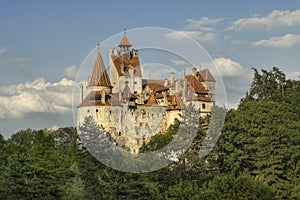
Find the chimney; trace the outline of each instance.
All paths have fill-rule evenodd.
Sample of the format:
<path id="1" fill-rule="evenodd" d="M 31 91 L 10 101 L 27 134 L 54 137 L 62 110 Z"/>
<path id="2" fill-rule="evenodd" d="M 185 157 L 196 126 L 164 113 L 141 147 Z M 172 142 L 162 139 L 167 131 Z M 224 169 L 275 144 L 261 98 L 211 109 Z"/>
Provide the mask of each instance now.
<path id="1" fill-rule="evenodd" d="M 178 79 L 175 83 L 175 92 L 179 92 L 179 81 Z"/>
<path id="2" fill-rule="evenodd" d="M 186 101 L 187 91 L 187 83 L 185 79 L 183 82 L 183 89 L 182 93 L 184 95 L 182 95 L 184 103 Z"/>
<path id="3" fill-rule="evenodd" d="M 195 68 L 194 66 L 192 69 L 192 75 L 195 76 L 196 76 L 197 70 L 196 66 Z"/>
<path id="4" fill-rule="evenodd" d="M 80 92 L 79 96 L 80 94 L 79 98 L 80 96 L 79 103 L 82 103 L 83 99 L 83 85 L 81 84 L 79 86 L 80 91 L 79 94 Z"/>
<path id="5" fill-rule="evenodd" d="M 114 47 L 113 52 L 114 55 L 119 55 L 119 53 L 118 49 L 115 49 Z"/>
<path id="6" fill-rule="evenodd" d="M 168 79 L 165 79 L 164 83 L 164 87 L 167 87 L 168 83 Z"/>
<path id="7" fill-rule="evenodd" d="M 133 48 L 133 56 L 138 56 L 138 50 L 134 50 Z"/>
<path id="8" fill-rule="evenodd" d="M 101 104 L 105 104 L 105 90 L 102 90 L 101 93 Z"/>
<path id="9" fill-rule="evenodd" d="M 170 75 L 170 84 L 173 84 L 174 82 L 174 77 L 175 73 L 173 72 L 171 72 Z"/>

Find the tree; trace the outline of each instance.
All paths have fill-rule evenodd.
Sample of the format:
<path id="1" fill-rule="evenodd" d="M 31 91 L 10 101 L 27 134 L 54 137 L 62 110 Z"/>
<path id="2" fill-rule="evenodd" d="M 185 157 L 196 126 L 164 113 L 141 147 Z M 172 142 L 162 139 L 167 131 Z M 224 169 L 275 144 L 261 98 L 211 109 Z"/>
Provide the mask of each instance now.
<path id="1" fill-rule="evenodd" d="M 180 180 L 176 185 L 170 186 L 166 192 L 166 196 L 165 199 L 170 200 L 175 200 L 179 199 L 186 200 L 195 199 L 199 199 L 200 195 L 200 190 L 198 186 L 195 182 L 188 181 L 184 181 Z"/>
<path id="2" fill-rule="evenodd" d="M 277 85 L 272 92 L 269 90 L 267 96 L 263 96 L 258 89 L 263 89 L 264 84 L 256 88 L 252 86 L 252 97 L 248 96 L 239 104 L 238 109 L 227 112 L 226 120 L 224 128 L 224 133 L 221 137 L 217 146 L 219 164 L 221 173 L 233 173 L 237 176 L 245 174 L 249 174 L 270 187 L 275 193 L 277 198 L 288 198 L 296 186 L 300 184 L 299 179 L 300 174 L 298 168 L 300 136 L 300 114 L 299 105 L 300 101 L 299 94 L 299 81 L 295 81 L 287 80 L 283 85 L 285 93 L 279 92 L 278 88 L 283 79 L 277 81 Z M 273 69 L 274 73 L 279 75 L 274 76 L 284 77 L 285 76 Z M 255 86 L 259 85 L 260 78 L 255 78 Z M 263 70 L 265 75 L 268 71 Z M 257 73 L 256 76 L 260 77 L 261 75 Z M 272 77 L 270 75 L 265 77 Z"/>
<path id="3" fill-rule="evenodd" d="M 209 181 L 207 185 L 205 183 L 201 191 L 201 198 L 205 200 L 219 199 L 226 200 L 274 200 L 275 196 L 271 189 L 267 187 L 261 183 L 248 176 L 240 176 L 236 177 L 231 174 L 225 174 L 221 175 L 215 176 L 213 180 Z"/>
<path id="4" fill-rule="evenodd" d="M 254 68 L 253 67 L 254 73 L 254 77 L 251 85 L 250 92 L 250 96 L 256 99 L 263 99 L 270 100 L 277 97 L 278 96 L 283 96 L 284 94 L 284 89 L 286 82 L 285 74 L 276 67 L 274 67 L 269 71 L 262 69 L 262 74 L 259 74 L 258 70 Z"/>
<path id="5" fill-rule="evenodd" d="M 141 153 L 145 153 L 150 151 L 154 151 L 160 149 L 168 144 L 173 139 L 177 132 L 180 125 L 180 123 L 178 119 L 175 119 L 174 123 L 170 125 L 164 134 L 160 133 L 158 133 L 151 137 L 149 142 L 148 143 L 144 143 L 142 147 L 140 148 L 139 152 Z"/>

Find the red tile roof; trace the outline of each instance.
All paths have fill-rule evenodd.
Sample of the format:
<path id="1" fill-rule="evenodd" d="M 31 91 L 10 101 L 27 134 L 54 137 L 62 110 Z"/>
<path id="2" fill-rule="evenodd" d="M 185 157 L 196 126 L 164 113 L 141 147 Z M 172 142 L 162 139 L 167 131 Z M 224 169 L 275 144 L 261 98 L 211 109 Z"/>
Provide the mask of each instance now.
<path id="1" fill-rule="evenodd" d="M 135 70 L 135 75 L 138 76 L 142 76 L 139 60 L 139 58 L 138 56 L 134 56 L 129 60 L 123 60 L 122 57 L 123 56 L 111 55 L 111 58 L 114 64 L 119 75 L 122 76 L 128 74 L 130 64 Z M 124 70 L 122 73 L 122 63 L 124 66 Z"/>
<path id="2" fill-rule="evenodd" d="M 126 35 L 126 33 L 124 33 L 124 34 L 119 45 L 119 47 L 126 46 L 128 47 L 132 46 L 132 45 L 128 39 Z"/>
<path id="3" fill-rule="evenodd" d="M 193 90 L 195 93 L 208 94 L 208 90 L 206 89 L 205 88 L 203 84 L 201 83 L 204 81 L 202 76 L 201 75 L 197 76 L 191 75 L 189 75 L 185 77 L 189 85 Z"/>
<path id="4" fill-rule="evenodd" d="M 197 97 L 197 100 L 200 101 L 211 102 L 211 100 L 212 102 L 211 97 Z"/>
<path id="5" fill-rule="evenodd" d="M 110 79 L 109 78 L 106 70 L 105 67 L 102 57 L 99 50 L 94 65 L 94 66 L 91 77 L 89 81 L 89 85 L 87 86 L 104 86 L 111 87 Z"/>
<path id="6" fill-rule="evenodd" d="M 207 96 L 208 97 L 203 97 L 195 95 L 193 89 L 191 88 L 189 88 L 187 94 L 188 92 L 186 99 L 186 101 L 201 101 L 210 102 L 211 100 L 211 98 Z M 207 95 L 206 93 L 205 95 Z"/>
<path id="7" fill-rule="evenodd" d="M 151 92 L 150 96 L 147 101 L 146 105 L 158 105 L 155 95 L 155 93 L 153 92 Z"/>
<path id="8" fill-rule="evenodd" d="M 204 80 L 207 81 L 211 81 L 215 82 L 215 79 L 209 70 L 206 68 L 207 69 L 200 70 L 200 73 Z"/>
<path id="9" fill-rule="evenodd" d="M 144 86 L 144 87 L 148 86 L 151 90 L 155 91 L 155 92 L 168 90 L 168 88 L 164 87 L 165 86 L 157 83 L 149 83 L 145 85 Z"/>
<path id="10" fill-rule="evenodd" d="M 170 104 L 167 110 L 181 110 L 184 106 L 184 105 L 180 98 L 175 94 L 171 96 L 170 97 Z"/>
<path id="11" fill-rule="evenodd" d="M 153 83 L 158 84 L 164 86 L 164 84 L 165 80 L 157 79 L 144 79 L 144 80 L 146 83 L 147 84 Z"/>
<path id="12" fill-rule="evenodd" d="M 105 104 L 102 104 L 101 101 L 102 96 L 101 91 L 91 91 L 84 99 L 79 105 L 78 107 L 93 106 L 100 106 L 111 105 L 111 97 L 110 95 L 106 93 L 105 96 Z"/>

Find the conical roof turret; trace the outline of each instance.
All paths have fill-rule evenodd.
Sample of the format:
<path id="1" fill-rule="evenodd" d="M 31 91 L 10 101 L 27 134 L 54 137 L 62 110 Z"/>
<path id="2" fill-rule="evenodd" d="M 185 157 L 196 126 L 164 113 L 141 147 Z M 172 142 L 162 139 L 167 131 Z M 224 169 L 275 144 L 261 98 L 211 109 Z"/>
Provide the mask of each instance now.
<path id="1" fill-rule="evenodd" d="M 111 87 L 111 85 L 109 77 L 105 68 L 105 66 L 99 49 L 97 55 L 97 56 L 95 61 L 93 70 L 91 76 L 89 80 L 88 86 L 98 86 Z"/>
<path id="2" fill-rule="evenodd" d="M 122 47 L 126 47 L 127 48 L 132 46 L 132 45 L 126 35 L 126 33 L 124 30 L 124 34 L 119 45 L 117 46 Z"/>

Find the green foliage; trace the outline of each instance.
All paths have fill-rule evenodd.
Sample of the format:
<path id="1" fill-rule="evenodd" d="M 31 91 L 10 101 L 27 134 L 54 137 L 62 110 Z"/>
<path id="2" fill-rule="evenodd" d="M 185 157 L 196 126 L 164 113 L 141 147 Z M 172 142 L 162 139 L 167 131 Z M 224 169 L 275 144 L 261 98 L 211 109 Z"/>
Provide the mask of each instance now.
<path id="1" fill-rule="evenodd" d="M 217 176 L 201 189 L 201 195 L 202 199 L 207 200 L 211 200 L 215 199 L 220 200 L 271 200 L 275 199 L 275 196 L 271 189 L 259 182 L 248 176 L 242 176 L 236 177 L 233 175 L 227 174 L 222 175 Z"/>
<path id="2" fill-rule="evenodd" d="M 146 144 L 145 142 L 138 152 L 143 153 L 157 150 L 167 145 L 173 139 L 177 132 L 180 125 L 179 119 L 178 121 L 176 118 L 173 125 L 169 126 L 165 133 L 161 134 L 162 133 L 156 134 L 150 138 L 150 141 Z"/>
<path id="3" fill-rule="evenodd" d="M 188 181 L 184 181 L 180 180 L 178 184 L 169 187 L 166 193 L 166 198 L 164 199 L 171 200 L 176 200 L 180 199 L 185 200 L 195 199 L 199 199 L 200 195 L 200 190 L 198 186 L 195 182 Z"/>
<path id="4" fill-rule="evenodd" d="M 263 99 L 270 100 L 275 98 L 279 96 L 283 96 L 285 88 L 286 80 L 285 74 L 276 67 L 273 67 L 272 70 L 268 71 L 262 69 L 262 74 L 259 74 L 258 70 L 254 68 L 254 77 L 251 86 L 250 92 L 250 96 L 253 98 Z"/>
<path id="5" fill-rule="evenodd" d="M 222 173 L 230 172 L 236 175 L 246 174 L 250 174 L 258 180 L 269 186 L 275 192 L 277 199 L 287 199 L 292 193 L 296 195 L 294 188 L 300 184 L 299 179 L 300 174 L 299 169 L 300 132 L 299 91 L 299 82 L 287 80 L 287 84 L 283 84 L 284 92 L 277 90 L 266 96 L 259 94 L 258 89 L 260 88 L 258 83 L 254 82 L 251 93 L 255 98 L 246 98 L 242 101 L 237 110 L 230 110 L 227 115 L 223 134 L 219 142 L 218 147 L 220 168 Z M 279 71 L 273 68 L 274 75 L 267 75 L 271 79 L 268 83 L 266 80 L 261 87 L 274 88 L 278 89 L 281 82 L 277 81 L 277 87 L 268 86 L 274 84 L 274 77 L 278 77 Z M 265 75 L 268 72 L 263 71 Z M 259 74 L 255 74 L 261 78 Z"/>
<path id="6" fill-rule="evenodd" d="M 58 148 L 63 146 L 58 146 L 56 136 L 54 132 L 46 130 L 33 131 L 29 129 L 27 130 L 21 131 L 14 135 L 7 141 L 4 149 L 5 157 L 5 166 L 0 166 L 4 168 L 1 172 L 3 178 L 0 182 L 0 189 L 3 191 L 0 195 L 0 199 L 52 199 L 61 198 L 63 193 L 62 189 L 64 185 L 68 183 L 73 174 L 69 169 L 73 161 L 66 159 L 66 151 L 62 150 L 69 147 Z M 75 129 L 70 128 L 69 133 L 76 133 Z M 73 154 L 74 150 L 68 151 Z"/>

